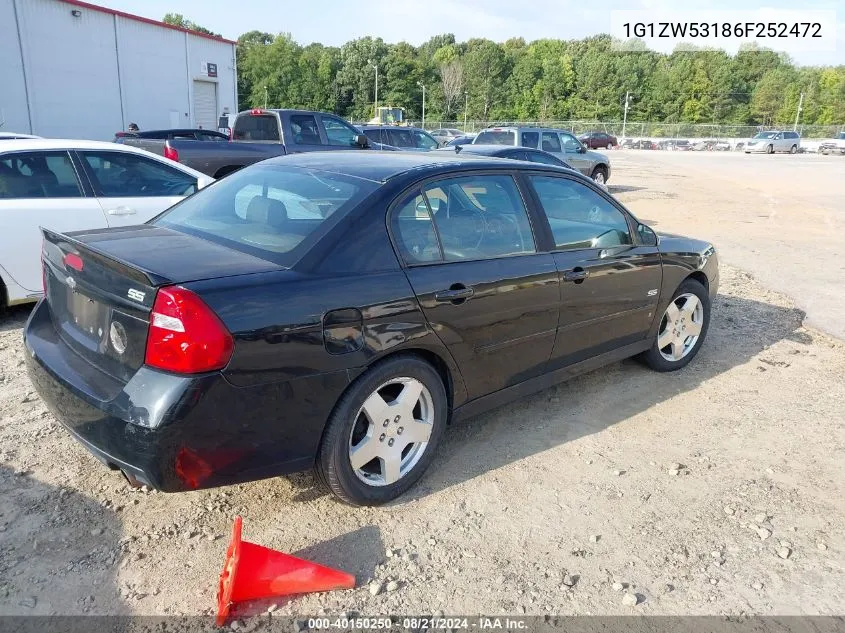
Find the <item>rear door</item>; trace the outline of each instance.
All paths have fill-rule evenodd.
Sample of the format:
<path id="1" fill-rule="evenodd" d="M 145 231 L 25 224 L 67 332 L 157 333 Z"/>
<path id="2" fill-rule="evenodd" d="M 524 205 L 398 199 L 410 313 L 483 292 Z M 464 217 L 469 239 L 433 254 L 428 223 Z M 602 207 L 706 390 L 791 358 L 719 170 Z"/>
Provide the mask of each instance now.
<path id="1" fill-rule="evenodd" d="M 472 399 L 524 381 L 542 373 L 550 356 L 558 318 L 559 283 L 553 255 L 538 251 L 528 212 L 519 189 L 510 174 L 476 174 L 432 181 L 408 194 L 392 208 L 391 229 L 395 243 L 407 266 L 407 275 L 426 317 L 459 364 Z"/>
<path id="2" fill-rule="evenodd" d="M 197 190 L 197 179 L 163 162 L 128 152 L 101 150 L 80 150 L 76 152 L 92 184 L 98 200 L 110 227 L 142 224 Z"/>
<path id="3" fill-rule="evenodd" d="M 102 210 L 79 172 L 68 151 L 30 151 L 26 152 L 7 152 L 0 154 L 0 264 L 18 285 L 33 294 L 42 290 L 42 280 L 40 259 L 42 235 L 39 226 L 62 232 L 90 228 L 105 228 L 107 224 Z"/>
<path id="4" fill-rule="evenodd" d="M 558 331 L 549 368 L 553 370 L 643 340 L 651 327 L 657 307 L 662 280 L 661 258 L 657 247 L 640 244 L 626 213 L 608 196 L 585 183 L 565 175 L 535 174 L 527 177 L 537 201 L 544 211 L 555 244 L 553 256 L 560 275 L 561 289 L 561 307 Z"/>

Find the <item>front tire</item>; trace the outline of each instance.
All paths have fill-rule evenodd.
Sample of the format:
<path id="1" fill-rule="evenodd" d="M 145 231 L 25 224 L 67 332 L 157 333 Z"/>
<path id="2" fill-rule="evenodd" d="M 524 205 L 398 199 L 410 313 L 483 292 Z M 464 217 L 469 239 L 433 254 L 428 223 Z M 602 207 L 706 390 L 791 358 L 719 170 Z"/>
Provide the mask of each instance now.
<path id="1" fill-rule="evenodd" d="M 767 146 L 766 151 L 767 154 L 772 154 L 774 153 L 774 149 L 772 144 L 771 144 Z"/>
<path id="2" fill-rule="evenodd" d="M 591 175 L 592 180 L 598 184 L 602 185 L 606 184 L 608 174 L 607 170 L 604 166 L 598 165 L 593 171 Z"/>
<path id="3" fill-rule="evenodd" d="M 431 365 L 412 355 L 399 355 L 378 363 L 369 369 L 350 386 L 340 399 L 328 421 L 318 452 L 315 467 L 318 480 L 339 499 L 356 506 L 384 504 L 400 496 L 418 481 L 433 459 L 436 447 L 445 429 L 448 412 L 447 397 L 443 381 Z"/>
<path id="4" fill-rule="evenodd" d="M 708 291 L 702 284 L 693 279 L 687 279 L 679 286 L 661 318 L 657 334 L 651 348 L 642 354 L 641 358 L 648 366 L 656 371 L 663 372 L 675 371 L 687 365 L 697 354 L 706 336 L 710 320 L 711 305 Z"/>
<path id="5" fill-rule="evenodd" d="M 611 150 L 613 149 L 613 145 L 612 143 L 608 143 L 606 147 L 607 150 Z"/>
<path id="6" fill-rule="evenodd" d="M 797 152 L 797 145 L 793 145 L 790 149 L 790 154 L 796 154 Z"/>

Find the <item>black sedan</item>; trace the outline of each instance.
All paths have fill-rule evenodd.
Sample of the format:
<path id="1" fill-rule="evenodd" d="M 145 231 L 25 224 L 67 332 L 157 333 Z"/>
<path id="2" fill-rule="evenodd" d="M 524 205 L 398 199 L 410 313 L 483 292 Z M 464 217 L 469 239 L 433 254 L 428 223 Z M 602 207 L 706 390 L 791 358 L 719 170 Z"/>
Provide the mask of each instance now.
<path id="1" fill-rule="evenodd" d="M 563 160 L 548 152 L 538 149 L 497 145 L 469 144 L 442 148 L 435 151 L 440 152 L 449 152 L 466 156 L 478 156 L 504 158 L 515 160 L 519 160 L 574 169 L 573 167 Z"/>
<path id="2" fill-rule="evenodd" d="M 438 153 L 317 152 L 273 158 L 232 174 L 178 204 L 145 225 L 59 234 L 45 229 L 43 255 L 45 294 L 24 327 L 28 372 L 37 391 L 72 435 L 110 468 L 122 470 L 132 485 L 146 484 L 164 491 L 182 491 L 231 484 L 314 468 L 325 487 L 350 504 L 379 504 L 399 496 L 415 483 L 431 463 L 447 422 L 476 414 L 607 363 L 636 355 L 658 372 L 683 368 L 698 353 L 707 332 L 712 298 L 718 287 L 718 260 L 712 245 L 695 239 L 657 235 L 590 180 L 573 171 L 548 165 Z"/>

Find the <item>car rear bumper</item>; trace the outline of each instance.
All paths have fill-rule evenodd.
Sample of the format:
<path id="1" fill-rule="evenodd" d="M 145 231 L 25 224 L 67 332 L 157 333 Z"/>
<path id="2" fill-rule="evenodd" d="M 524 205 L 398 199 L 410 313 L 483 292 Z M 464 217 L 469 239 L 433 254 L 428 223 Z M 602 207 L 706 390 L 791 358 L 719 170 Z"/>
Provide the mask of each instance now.
<path id="1" fill-rule="evenodd" d="M 348 383 L 346 371 L 246 388 L 232 386 L 220 372 L 193 377 L 174 375 L 143 367 L 126 383 L 120 383 L 83 360 L 59 338 L 54 329 L 47 304 L 41 300 L 25 325 L 26 367 L 34 387 L 61 424 L 100 461 L 158 490 L 176 492 L 234 484 L 309 469 L 313 462 L 325 422 L 336 399 Z M 313 398 L 314 392 L 326 397 Z"/>

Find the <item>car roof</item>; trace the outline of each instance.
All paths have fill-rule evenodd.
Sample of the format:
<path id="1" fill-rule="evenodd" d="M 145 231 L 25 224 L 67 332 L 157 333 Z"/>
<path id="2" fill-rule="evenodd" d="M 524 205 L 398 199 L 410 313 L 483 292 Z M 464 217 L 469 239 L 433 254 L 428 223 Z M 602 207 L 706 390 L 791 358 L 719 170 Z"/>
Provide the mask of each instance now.
<path id="1" fill-rule="evenodd" d="M 206 177 L 205 175 L 180 163 L 166 159 L 158 155 L 139 148 L 107 141 L 96 141 L 73 139 L 14 139 L 5 141 L 0 147 L 0 152 L 17 151 L 81 150 L 93 150 L 114 151 L 142 155 L 170 165 L 197 178 Z"/>
<path id="2" fill-rule="evenodd" d="M 363 125 L 359 127 L 363 130 L 379 130 L 388 129 L 409 130 L 422 131 L 428 134 L 430 133 L 422 128 L 418 127 L 407 126 L 385 125 Z"/>
<path id="3" fill-rule="evenodd" d="M 512 169 L 521 162 L 503 158 L 480 158 L 476 155 L 462 158 L 460 154 L 448 151 L 412 152 L 395 151 L 385 152 L 373 150 L 335 151 L 308 152 L 281 156 L 262 161 L 260 165 L 271 165 L 301 167 L 356 177 L 378 182 L 386 182 L 392 178 L 412 172 L 423 176 L 427 174 L 434 175 L 454 168 L 491 169 Z M 530 163 L 532 169 L 547 169 L 559 172 L 559 166 Z"/>

